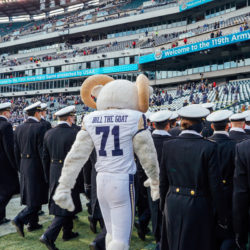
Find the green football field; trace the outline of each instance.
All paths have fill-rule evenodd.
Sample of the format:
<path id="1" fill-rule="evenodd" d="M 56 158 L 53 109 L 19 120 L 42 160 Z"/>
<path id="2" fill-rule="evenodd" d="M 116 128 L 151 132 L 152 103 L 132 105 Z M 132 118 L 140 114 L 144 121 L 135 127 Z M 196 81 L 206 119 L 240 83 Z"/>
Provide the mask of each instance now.
<path id="1" fill-rule="evenodd" d="M 0 238 L 0 250 L 45 250 L 47 249 L 44 245 L 39 242 L 39 238 L 50 224 L 50 222 L 46 222 L 48 223 L 43 224 L 43 229 L 33 232 L 27 232 L 25 229 L 25 238 L 20 237 L 18 234 L 14 233 L 1 237 Z M 56 246 L 61 250 L 89 250 L 89 245 L 96 236 L 90 231 L 86 210 L 78 215 L 78 219 L 74 221 L 74 231 L 79 232 L 80 236 L 73 240 L 65 242 L 61 239 L 62 237 L 62 231 L 60 234 L 56 242 Z M 149 249 L 152 250 L 154 249 L 153 238 L 151 235 L 147 237 L 146 241 L 142 241 L 138 238 L 136 230 L 134 229 L 132 237 L 131 245 L 130 249 L 135 250 Z"/>

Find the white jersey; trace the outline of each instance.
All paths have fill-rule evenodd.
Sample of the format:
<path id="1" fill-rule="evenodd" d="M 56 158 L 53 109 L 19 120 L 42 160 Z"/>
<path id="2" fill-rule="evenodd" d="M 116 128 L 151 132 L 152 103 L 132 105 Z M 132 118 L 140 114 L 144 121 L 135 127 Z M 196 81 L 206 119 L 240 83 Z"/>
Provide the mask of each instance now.
<path id="1" fill-rule="evenodd" d="M 134 159 L 133 142 L 133 138 L 137 132 L 146 128 L 146 118 L 140 111 L 112 109 L 110 110 L 98 111 L 93 112 L 84 117 L 83 126 L 91 136 L 95 146 L 97 157 L 97 161 L 95 167 L 97 172 L 135 174 L 136 172 L 136 165 Z"/>

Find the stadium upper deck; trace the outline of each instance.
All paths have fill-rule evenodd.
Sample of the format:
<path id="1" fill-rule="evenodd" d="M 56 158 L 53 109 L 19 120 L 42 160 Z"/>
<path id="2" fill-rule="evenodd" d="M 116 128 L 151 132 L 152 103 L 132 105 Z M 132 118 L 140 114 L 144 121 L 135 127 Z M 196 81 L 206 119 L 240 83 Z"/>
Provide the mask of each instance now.
<path id="1" fill-rule="evenodd" d="M 81 9 L 74 12 L 34 22 L 29 22 L 16 29 L 4 33 L 0 45 L 0 57 L 1 61 L 0 78 L 0 92 L 2 96 L 8 96 L 31 95 L 35 94 L 78 91 L 83 79 L 88 75 L 98 73 L 106 73 L 118 78 L 134 80 L 141 71 L 145 72 L 149 75 L 152 85 L 163 85 L 198 80 L 202 77 L 218 81 L 225 82 L 236 78 L 239 73 L 244 77 L 248 77 L 249 67 L 249 15 L 250 11 L 249 2 L 245 0 L 233 1 L 226 0 L 220 1 L 204 1 L 205 5 L 200 5 L 183 11 L 183 7 L 172 1 L 132 1 L 117 4 L 113 2 L 100 8 L 93 8 L 88 11 Z M 199 49 L 190 50 L 197 45 Z M 202 43 L 209 44 L 201 48 Z M 144 58 L 150 58 L 155 60 L 149 60 Z M 6 29 L 6 25 L 2 29 Z"/>

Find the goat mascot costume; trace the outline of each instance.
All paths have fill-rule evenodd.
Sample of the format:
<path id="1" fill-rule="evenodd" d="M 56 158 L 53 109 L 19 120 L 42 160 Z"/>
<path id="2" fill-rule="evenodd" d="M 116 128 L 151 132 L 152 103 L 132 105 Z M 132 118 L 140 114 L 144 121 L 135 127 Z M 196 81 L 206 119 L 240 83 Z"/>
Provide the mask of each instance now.
<path id="1" fill-rule="evenodd" d="M 59 206 L 70 211 L 74 211 L 74 205 L 71 196 L 71 190 L 74 186 L 78 175 L 82 167 L 88 159 L 94 147 L 97 154 L 97 161 L 95 166 L 97 173 L 97 194 L 107 231 L 106 240 L 106 250 L 129 250 L 131 232 L 133 227 L 134 215 L 134 182 L 133 178 L 136 171 L 136 165 L 134 161 L 134 152 L 138 157 L 149 179 L 143 185 L 150 186 L 152 199 L 156 201 L 159 197 L 159 165 L 157 159 L 157 155 L 151 135 L 146 126 L 146 120 L 144 114 L 148 109 L 150 92 L 149 82 L 146 76 L 142 75 L 138 76 L 135 84 L 126 80 L 116 80 L 106 75 L 95 75 L 87 78 L 84 82 L 81 88 L 81 96 L 84 103 L 88 106 L 97 110 L 84 117 L 82 129 L 78 134 L 72 147 L 65 160 L 61 176 L 59 180 L 59 185 L 53 198 Z M 96 98 L 96 102 L 92 99 L 91 94 Z"/>

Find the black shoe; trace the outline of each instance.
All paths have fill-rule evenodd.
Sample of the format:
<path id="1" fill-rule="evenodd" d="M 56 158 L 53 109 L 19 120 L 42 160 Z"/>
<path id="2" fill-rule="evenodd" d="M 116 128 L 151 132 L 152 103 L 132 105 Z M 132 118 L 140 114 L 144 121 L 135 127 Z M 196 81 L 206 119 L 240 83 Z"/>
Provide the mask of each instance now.
<path id="1" fill-rule="evenodd" d="M 65 241 L 67 241 L 75 238 L 79 236 L 79 233 L 77 232 L 69 232 L 71 233 L 63 234 L 62 240 L 63 239 Z"/>
<path id="2" fill-rule="evenodd" d="M 0 225 L 10 222 L 10 220 L 6 218 L 4 218 L 0 220 Z"/>
<path id="3" fill-rule="evenodd" d="M 58 250 L 60 249 L 56 248 L 55 244 L 44 235 L 42 235 L 39 240 L 40 240 L 41 243 L 45 244 L 48 249 L 51 250 Z"/>
<path id="4" fill-rule="evenodd" d="M 24 224 L 19 221 L 17 220 L 19 219 L 14 218 L 16 219 L 12 220 L 12 225 L 14 225 L 16 229 L 18 234 L 23 237 L 25 237 L 24 232 Z"/>
<path id="5" fill-rule="evenodd" d="M 88 219 L 90 223 L 90 228 L 93 233 L 96 234 L 97 232 L 96 225 L 97 227 L 97 221 L 96 220 L 91 217 L 93 216 L 88 216 Z"/>
<path id="6" fill-rule="evenodd" d="M 139 222 L 135 222 L 135 226 L 137 230 L 137 233 L 139 237 L 142 241 L 146 241 L 145 240 L 146 233 L 147 235 L 150 231 L 151 230 L 147 227 L 144 229 L 143 230 Z"/>
<path id="7" fill-rule="evenodd" d="M 89 245 L 89 249 L 92 250 L 96 250 L 96 242 L 94 241 L 90 243 L 92 244 Z"/>
<path id="8" fill-rule="evenodd" d="M 80 218 L 76 215 L 74 215 L 73 218 L 74 220 L 78 220 Z"/>
<path id="9" fill-rule="evenodd" d="M 29 225 L 27 228 L 28 231 L 30 232 L 41 229 L 42 227 L 43 229 L 43 226 L 39 224 L 34 224 L 36 225 Z"/>
<path id="10" fill-rule="evenodd" d="M 38 216 L 41 216 L 45 214 L 45 212 L 41 210 L 38 212 Z"/>
<path id="11" fill-rule="evenodd" d="M 160 250 L 160 245 L 159 241 L 156 245 L 156 246 L 155 250 Z"/>

